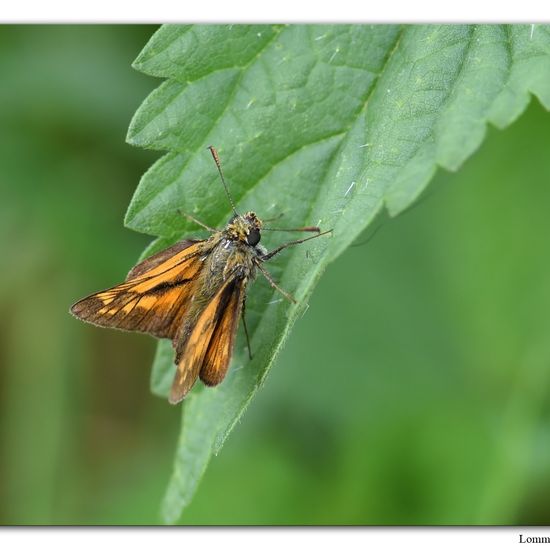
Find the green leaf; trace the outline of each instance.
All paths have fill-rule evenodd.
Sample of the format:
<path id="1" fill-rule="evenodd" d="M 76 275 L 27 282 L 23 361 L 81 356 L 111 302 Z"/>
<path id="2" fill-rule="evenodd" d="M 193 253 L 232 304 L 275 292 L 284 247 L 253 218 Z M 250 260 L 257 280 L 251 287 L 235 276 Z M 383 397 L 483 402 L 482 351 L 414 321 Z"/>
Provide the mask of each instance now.
<path id="1" fill-rule="evenodd" d="M 439 166 L 454 171 L 482 144 L 488 122 L 503 128 L 520 115 L 534 93 L 547 109 L 550 105 L 550 34 L 548 26 L 516 25 L 420 25 L 414 26 L 364 25 L 216 26 L 163 26 L 152 38 L 133 65 L 146 73 L 168 79 L 141 104 L 130 126 L 128 142 L 142 147 L 167 151 L 143 177 L 126 215 L 127 227 L 159 237 L 146 251 L 147 255 L 185 236 L 202 234 L 177 212 L 190 212 L 209 225 L 224 226 L 231 212 L 206 145 L 217 146 L 231 190 L 240 211 L 253 210 L 266 219 L 284 213 L 284 226 L 318 225 L 335 230 L 331 238 L 321 238 L 284 252 L 268 266 L 277 281 L 300 301 L 297 306 L 286 303 L 260 278 L 250 288 L 246 311 L 255 358 L 248 361 L 244 341 L 239 339 L 229 374 L 221 385 L 212 389 L 195 388 L 186 401 L 174 471 L 163 506 L 163 520 L 174 523 L 191 499 L 212 455 L 217 453 L 266 376 L 293 324 L 307 310 L 307 299 L 327 264 L 341 254 L 385 207 L 393 217 L 414 203 Z M 174 370 L 170 342 L 160 342 L 153 370 L 152 385 L 155 394 L 166 396 Z M 264 234 L 262 242 L 270 248 L 281 242 L 282 234 Z"/>

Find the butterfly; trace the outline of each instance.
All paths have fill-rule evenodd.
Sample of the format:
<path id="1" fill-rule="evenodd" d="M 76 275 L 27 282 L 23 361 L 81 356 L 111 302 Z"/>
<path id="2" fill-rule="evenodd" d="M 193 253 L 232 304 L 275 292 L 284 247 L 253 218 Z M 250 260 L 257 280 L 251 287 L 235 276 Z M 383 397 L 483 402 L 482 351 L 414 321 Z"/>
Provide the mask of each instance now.
<path id="1" fill-rule="evenodd" d="M 287 248 L 331 232 L 321 232 L 318 227 L 304 227 L 287 231 L 316 232 L 313 236 L 288 242 L 269 252 L 260 244 L 263 223 L 254 212 L 238 213 L 227 186 L 216 149 L 209 146 L 234 214 L 223 230 L 213 229 L 188 214 L 183 215 L 212 233 L 208 240 L 185 239 L 137 264 L 128 274 L 124 283 L 93 294 L 75 303 L 70 310 L 73 315 L 82 320 L 100 326 L 147 333 L 159 338 L 171 338 L 175 353 L 176 371 L 168 401 L 174 404 L 184 399 L 199 377 L 206 386 L 215 386 L 223 380 L 229 368 L 239 321 L 242 316 L 250 356 L 250 343 L 244 315 L 247 286 L 258 271 L 264 275 L 271 286 L 292 302 L 297 302 L 291 295 L 279 287 L 262 264 Z"/>

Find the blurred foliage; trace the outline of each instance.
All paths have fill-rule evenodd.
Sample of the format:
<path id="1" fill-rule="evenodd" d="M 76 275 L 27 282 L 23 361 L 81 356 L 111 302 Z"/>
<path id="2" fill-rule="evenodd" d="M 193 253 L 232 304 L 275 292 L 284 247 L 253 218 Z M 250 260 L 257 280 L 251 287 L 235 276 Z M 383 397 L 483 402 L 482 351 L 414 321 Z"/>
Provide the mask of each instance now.
<path id="1" fill-rule="evenodd" d="M 550 116 L 534 101 L 525 114 L 505 132 L 490 130 L 484 145 L 457 174 L 438 173 L 427 198 L 410 212 L 386 223 L 368 244 L 353 247 L 329 267 L 267 381 L 220 455 L 214 459 L 183 521 L 190 524 L 515 524 L 550 522 L 550 260 L 546 254 L 550 195 Z M 150 239 L 122 228 L 122 218 L 138 179 L 157 156 L 123 144 L 131 114 L 158 82 L 133 71 L 129 65 L 155 28 L 131 26 L 0 27 L 0 65 L 3 69 L 0 181 L 0 241 L 7 259 L 0 273 L 0 306 L 3 313 L 0 334 L 0 523 L 5 524 L 129 524 L 158 523 L 158 506 L 170 473 L 180 410 L 149 394 L 148 383 L 155 341 L 145 336 L 98 329 L 79 323 L 68 314 L 68 307 L 78 297 L 120 281 Z"/>

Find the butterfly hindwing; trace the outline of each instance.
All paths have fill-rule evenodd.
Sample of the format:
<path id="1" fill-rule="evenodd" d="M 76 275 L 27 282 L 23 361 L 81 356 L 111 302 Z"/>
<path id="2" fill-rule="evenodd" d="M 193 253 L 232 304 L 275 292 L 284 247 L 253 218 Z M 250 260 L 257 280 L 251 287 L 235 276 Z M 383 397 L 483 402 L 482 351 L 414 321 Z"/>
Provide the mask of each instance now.
<path id="1" fill-rule="evenodd" d="M 205 356 L 199 375 L 203 383 L 209 386 L 214 386 L 220 383 L 224 379 L 227 372 L 232 355 L 235 337 L 241 315 L 247 280 L 243 278 L 235 281 L 225 308 L 221 313 Z"/>
<path id="2" fill-rule="evenodd" d="M 176 359 L 177 369 L 169 399 L 171 403 L 176 403 L 182 400 L 190 390 L 199 376 L 207 385 L 214 385 L 222 381 L 227 371 L 230 362 L 232 349 L 242 307 L 246 282 L 243 277 L 229 279 L 225 283 L 204 308 L 185 341 L 176 342 Z"/>
<path id="3" fill-rule="evenodd" d="M 181 323 L 181 318 L 186 309 L 194 291 L 193 283 L 203 265 L 200 259 L 203 241 L 183 241 L 139 263 L 129 274 L 125 282 L 112 288 L 93 294 L 72 305 L 71 312 L 80 319 L 101 326 L 148 333 L 161 338 L 174 338 Z"/>

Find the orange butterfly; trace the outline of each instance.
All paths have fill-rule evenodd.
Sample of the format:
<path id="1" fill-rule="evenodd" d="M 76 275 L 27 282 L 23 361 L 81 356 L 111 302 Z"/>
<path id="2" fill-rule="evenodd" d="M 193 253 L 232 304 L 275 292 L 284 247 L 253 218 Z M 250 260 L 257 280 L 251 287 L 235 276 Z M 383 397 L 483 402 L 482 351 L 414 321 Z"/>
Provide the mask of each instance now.
<path id="1" fill-rule="evenodd" d="M 207 240 L 183 240 L 141 262 L 132 269 L 123 283 L 80 300 L 71 307 L 71 313 L 82 320 L 101 326 L 148 333 L 159 338 L 170 338 L 174 345 L 177 370 L 168 400 L 174 404 L 182 400 L 188 394 L 198 377 L 208 386 L 217 385 L 225 378 L 230 362 L 239 319 L 242 313 L 247 342 L 248 333 L 244 319 L 245 295 L 247 286 L 258 270 L 266 277 L 270 284 L 288 299 L 295 302 L 294 298 L 276 284 L 262 264 L 284 249 L 331 232 L 321 233 L 319 227 L 307 227 L 289 230 L 317 232 L 315 236 L 288 242 L 268 252 L 260 244 L 262 222 L 253 211 L 240 216 L 237 212 L 226 185 L 218 155 L 214 147 L 209 147 L 218 169 L 223 185 L 235 214 L 223 230 L 216 230 L 203 224 L 191 216 L 187 217 L 213 233 Z"/>

